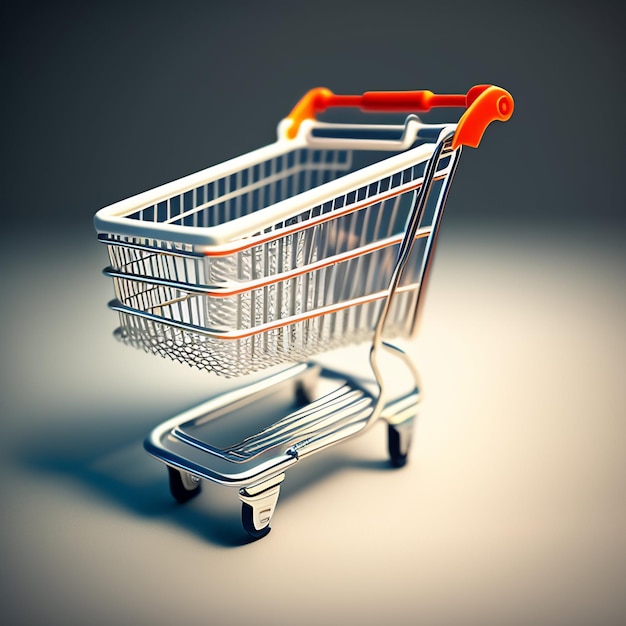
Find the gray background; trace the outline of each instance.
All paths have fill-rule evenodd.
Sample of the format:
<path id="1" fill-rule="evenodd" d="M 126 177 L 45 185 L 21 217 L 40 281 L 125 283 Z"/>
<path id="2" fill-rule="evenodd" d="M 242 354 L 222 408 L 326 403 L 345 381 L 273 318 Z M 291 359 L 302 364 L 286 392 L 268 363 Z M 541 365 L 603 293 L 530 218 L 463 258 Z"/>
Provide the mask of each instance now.
<path id="1" fill-rule="evenodd" d="M 622 176 L 624 149 L 624 12 L 613 3 L 391 2 L 95 3 L 5 3 L 1 17 L 2 163 L 0 247 L 2 306 L 0 487 L 3 499 L 1 591 L 5 623 L 306 624 L 332 623 L 515 624 L 621 624 L 626 622 L 626 479 L 623 368 L 626 354 Z M 100 273 L 107 260 L 90 223 L 98 208 L 271 142 L 278 122 L 309 87 L 324 85 L 338 93 L 420 88 L 457 93 L 483 81 L 501 85 L 513 94 L 517 106 L 511 121 L 490 127 L 479 150 L 465 150 L 449 200 L 420 337 L 412 349 L 423 375 L 426 395 L 410 465 L 399 473 L 386 471 L 382 428 L 293 469 L 287 479 L 270 536 L 247 546 L 238 525 L 236 496 L 207 484 L 203 496 L 181 508 L 171 503 L 162 466 L 143 453 L 141 440 L 157 423 L 233 383 L 125 348 L 110 338 L 116 319 L 105 307 L 112 290 Z"/>
<path id="2" fill-rule="evenodd" d="M 621 15 L 616 3 L 421 2 L 392 0 L 388 2 L 242 2 L 16 3 L 2 21 L 3 142 L 5 175 L 0 198 L 5 219 L 74 224 L 87 223 L 97 208 L 266 144 L 275 137 L 275 125 L 310 87 L 321 85 L 340 93 L 359 93 L 366 90 L 424 88 L 447 93 L 463 92 L 476 83 L 487 82 L 505 87 L 513 94 L 518 109 L 509 124 L 489 133 L 489 141 L 463 164 L 454 192 L 472 202 L 472 207 L 451 217 L 450 229 L 463 221 L 489 220 L 493 224 L 546 220 L 560 224 L 623 222 L 622 200 L 618 188 L 620 159 L 623 155 L 624 42 Z M 484 184 L 485 171 L 491 172 L 489 185 Z"/>

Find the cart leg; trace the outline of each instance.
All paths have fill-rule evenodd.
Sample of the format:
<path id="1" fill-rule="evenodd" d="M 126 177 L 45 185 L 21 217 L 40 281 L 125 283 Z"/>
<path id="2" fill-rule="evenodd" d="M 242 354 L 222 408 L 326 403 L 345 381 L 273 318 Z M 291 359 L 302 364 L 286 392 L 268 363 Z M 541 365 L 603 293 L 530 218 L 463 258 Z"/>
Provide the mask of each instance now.
<path id="1" fill-rule="evenodd" d="M 315 366 L 310 369 L 296 382 L 295 395 L 296 401 L 299 406 L 303 406 L 312 402 L 315 396 L 315 391 L 320 374 L 320 366 Z"/>
<path id="2" fill-rule="evenodd" d="M 169 484 L 172 495 L 180 504 L 185 503 L 199 494 L 201 490 L 201 486 L 200 479 L 196 476 L 182 470 L 179 470 L 168 465 Z"/>
<path id="3" fill-rule="evenodd" d="M 240 489 L 239 496 L 242 502 L 242 523 L 244 528 L 252 538 L 258 539 L 267 535 L 270 531 L 269 523 L 274 512 L 280 492 L 280 484 L 284 479 L 284 473 L 258 484 Z"/>
<path id="4" fill-rule="evenodd" d="M 392 466 L 397 468 L 402 467 L 406 464 L 409 450 L 411 445 L 414 427 L 414 419 L 412 418 L 398 424 L 388 424 L 388 449 Z"/>

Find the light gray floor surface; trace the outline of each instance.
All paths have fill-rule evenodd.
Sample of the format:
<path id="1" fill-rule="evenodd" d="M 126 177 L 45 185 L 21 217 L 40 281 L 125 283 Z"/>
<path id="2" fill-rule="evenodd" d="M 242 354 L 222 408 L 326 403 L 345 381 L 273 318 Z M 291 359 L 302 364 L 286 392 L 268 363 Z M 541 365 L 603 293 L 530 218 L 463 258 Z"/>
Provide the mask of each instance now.
<path id="1" fill-rule="evenodd" d="M 3 271 L 1 488 L 2 492 L 2 602 L 7 624 L 276 624 L 597 625 L 626 623 L 625 291 L 623 242 L 610 232 L 555 234 L 471 231 L 446 234 L 444 225 L 420 334 L 411 348 L 422 373 L 425 395 L 409 464 L 399 471 L 387 469 L 383 427 L 312 458 L 289 471 L 268 538 L 248 544 L 239 525 L 237 493 L 209 483 L 198 499 L 179 507 L 170 499 L 164 467 L 142 451 L 142 440 L 152 427 L 176 413 L 240 381 L 228 381 L 121 346 L 110 336 L 117 320 L 105 306 L 113 291 L 101 273 L 107 254 L 90 233 L 10 234 L 1 249 Z"/>

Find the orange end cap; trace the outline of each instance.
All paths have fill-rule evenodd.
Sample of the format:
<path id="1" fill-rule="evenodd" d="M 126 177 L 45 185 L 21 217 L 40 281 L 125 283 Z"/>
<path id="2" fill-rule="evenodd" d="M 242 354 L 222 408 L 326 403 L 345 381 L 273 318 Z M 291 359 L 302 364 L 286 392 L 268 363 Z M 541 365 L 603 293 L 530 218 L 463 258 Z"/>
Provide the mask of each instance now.
<path id="1" fill-rule="evenodd" d="M 326 109 L 328 100 L 333 96 L 333 92 L 326 88 L 322 87 L 318 87 L 310 90 L 304 95 L 287 116 L 292 122 L 291 126 L 287 130 L 287 137 L 291 139 L 295 138 L 302 122 L 307 119 L 315 118 L 315 114 Z"/>
<path id="2" fill-rule="evenodd" d="M 507 121 L 512 115 L 514 108 L 514 102 L 512 96 L 505 90 L 499 87 L 493 86 L 486 87 L 480 86 L 481 90 L 475 97 L 459 121 L 452 145 L 453 150 L 460 145 L 464 145 L 475 148 L 479 146 L 482 137 L 488 125 L 494 121 Z"/>

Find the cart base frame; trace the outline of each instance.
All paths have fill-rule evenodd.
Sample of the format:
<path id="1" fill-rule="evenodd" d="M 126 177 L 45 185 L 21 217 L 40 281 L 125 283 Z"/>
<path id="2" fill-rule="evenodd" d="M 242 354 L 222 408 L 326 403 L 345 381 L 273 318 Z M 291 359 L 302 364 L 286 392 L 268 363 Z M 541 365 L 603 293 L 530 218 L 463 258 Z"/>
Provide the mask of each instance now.
<path id="1" fill-rule="evenodd" d="M 154 429 L 143 443 L 147 452 L 168 466 L 170 489 L 176 501 L 183 503 L 200 494 L 202 479 L 238 488 L 242 507 L 242 525 L 252 538 L 257 539 L 268 534 L 286 470 L 306 456 L 351 437 L 367 428 L 376 406 L 376 392 L 370 389 L 371 381 L 361 380 L 312 362 L 298 364 L 241 388 L 223 393 L 176 416 Z M 406 462 L 411 443 L 420 395 L 416 385 L 411 391 L 386 404 L 380 411 L 378 419 L 387 421 L 389 454 L 392 467 L 402 467 Z M 239 424 L 239 430 L 233 429 L 233 424 Z M 284 416 L 276 421 L 276 413 Z"/>

